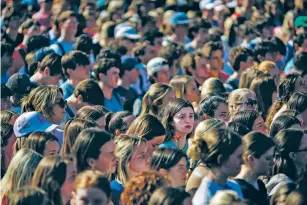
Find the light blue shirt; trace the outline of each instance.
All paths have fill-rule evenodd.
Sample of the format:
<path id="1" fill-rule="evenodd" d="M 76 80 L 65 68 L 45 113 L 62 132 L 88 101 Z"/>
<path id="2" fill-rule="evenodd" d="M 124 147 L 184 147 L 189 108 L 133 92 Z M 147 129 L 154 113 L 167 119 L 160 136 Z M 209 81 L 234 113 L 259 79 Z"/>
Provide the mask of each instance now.
<path id="1" fill-rule="evenodd" d="M 105 108 L 109 110 L 111 112 L 116 112 L 123 111 L 123 107 L 122 102 L 120 95 L 116 94 L 113 91 L 112 96 L 112 98 L 111 99 L 107 99 L 106 96 L 104 101 L 105 103 Z"/>
<path id="2" fill-rule="evenodd" d="M 58 39 L 58 41 L 51 45 L 50 48 L 54 50 L 55 53 L 62 56 L 63 55 L 66 53 L 67 53 L 73 50 L 73 48 L 74 42 L 68 42 L 61 39 Z M 63 53 L 59 45 L 58 44 L 59 42 L 62 46 L 65 52 Z"/>
<path id="3" fill-rule="evenodd" d="M 163 143 L 158 147 L 161 148 L 167 147 L 171 148 L 178 149 L 178 146 L 172 141 L 168 141 Z M 183 149 L 184 152 L 187 153 L 188 147 L 188 140 L 186 140 L 186 144 L 184 148 Z"/>
<path id="4" fill-rule="evenodd" d="M 235 181 L 229 180 L 226 181 L 226 186 L 224 187 L 222 187 L 207 177 L 204 177 L 199 187 L 194 196 L 192 201 L 193 205 L 209 205 L 209 203 L 212 198 L 216 193 L 217 191 L 226 190 L 230 190 L 234 191 L 238 194 L 241 199 L 244 199 L 242 191 L 240 187 Z"/>
<path id="5" fill-rule="evenodd" d="M 75 88 L 73 88 L 66 80 L 60 87 L 62 88 L 64 95 L 64 99 L 66 99 L 71 96 L 74 92 Z"/>

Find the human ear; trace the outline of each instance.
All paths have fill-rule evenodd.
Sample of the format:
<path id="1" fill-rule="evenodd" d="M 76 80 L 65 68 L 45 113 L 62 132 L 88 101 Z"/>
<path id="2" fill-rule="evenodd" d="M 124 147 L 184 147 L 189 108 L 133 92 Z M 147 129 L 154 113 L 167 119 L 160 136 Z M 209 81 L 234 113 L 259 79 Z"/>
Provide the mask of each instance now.
<path id="1" fill-rule="evenodd" d="M 88 158 L 87 161 L 88 165 L 92 168 L 95 168 L 96 166 L 95 160 L 92 158 Z"/>
<path id="2" fill-rule="evenodd" d="M 46 67 L 43 71 L 44 74 L 46 75 L 50 75 L 50 68 L 48 67 Z"/>
<path id="3" fill-rule="evenodd" d="M 291 160 L 296 161 L 296 154 L 294 152 L 290 152 L 289 155 L 290 159 L 293 159 Z"/>
<path id="4" fill-rule="evenodd" d="M 220 166 L 222 164 L 222 160 L 223 156 L 221 155 L 220 154 L 217 158 L 217 162 Z"/>

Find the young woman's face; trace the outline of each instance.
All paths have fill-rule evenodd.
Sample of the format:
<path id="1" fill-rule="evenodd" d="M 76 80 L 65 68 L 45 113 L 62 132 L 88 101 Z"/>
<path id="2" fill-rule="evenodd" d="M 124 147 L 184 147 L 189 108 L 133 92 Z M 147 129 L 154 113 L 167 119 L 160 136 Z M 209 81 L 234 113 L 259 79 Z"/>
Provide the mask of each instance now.
<path id="1" fill-rule="evenodd" d="M 176 134 L 177 133 L 186 134 L 184 135 L 191 133 L 193 129 L 194 121 L 194 112 L 192 108 L 190 107 L 183 107 L 178 113 L 177 112 L 173 118 L 173 121 Z"/>
<path id="2" fill-rule="evenodd" d="M 304 82 L 304 79 L 302 77 L 298 77 L 295 83 L 295 88 L 294 92 L 306 92 L 307 90 L 306 86 L 306 82 Z"/>
<path id="3" fill-rule="evenodd" d="M 68 162 L 66 169 L 66 177 L 65 181 L 62 186 L 61 188 L 61 192 L 62 200 L 66 201 L 65 202 L 65 203 L 69 201 L 70 200 L 72 196 L 71 194 L 73 190 L 73 186 L 76 176 L 76 168 L 73 162 L 69 163 Z"/>
<path id="4" fill-rule="evenodd" d="M 259 176 L 262 175 L 267 175 L 267 174 L 271 169 L 274 163 L 273 161 L 274 153 L 274 147 L 273 147 L 268 150 L 262 155 L 258 159 L 254 157 L 254 170 Z"/>
<path id="5" fill-rule="evenodd" d="M 170 89 L 168 93 L 164 96 L 162 100 L 162 104 L 161 107 L 163 107 L 167 105 L 168 103 L 169 102 L 175 99 L 176 99 L 175 93 L 173 89 Z"/>
<path id="6" fill-rule="evenodd" d="M 170 74 L 169 70 L 160 70 L 162 71 L 158 71 L 157 74 L 156 82 L 159 83 L 164 83 L 168 84 L 170 81 Z"/>
<path id="7" fill-rule="evenodd" d="M 196 85 L 196 84 L 195 80 L 191 79 L 193 80 L 190 80 L 186 86 L 186 90 L 185 99 L 187 99 L 190 103 L 197 102 L 197 104 L 200 100 L 200 92 Z"/>
<path id="8" fill-rule="evenodd" d="M 57 124 L 63 120 L 64 120 L 65 115 L 66 111 L 65 112 L 66 106 L 66 104 L 64 100 L 63 94 L 60 92 L 58 92 L 57 95 L 56 100 L 53 106 L 53 110 L 52 110 L 54 115 L 51 118 L 52 122 L 55 124 Z"/>
<path id="9" fill-rule="evenodd" d="M 106 123 L 105 118 L 103 115 L 101 118 L 100 116 L 100 118 L 96 120 L 96 123 L 100 129 L 105 130 Z"/>
<path id="10" fill-rule="evenodd" d="M 220 103 L 216 110 L 215 110 L 214 114 L 214 118 L 217 119 L 221 120 L 227 123 L 228 122 L 230 118 L 229 114 L 228 105 L 224 103 Z"/>
<path id="11" fill-rule="evenodd" d="M 89 188 L 85 189 L 77 189 L 76 193 L 74 195 L 75 201 L 74 199 L 75 205 L 86 205 L 90 204 L 97 205 L 108 205 L 109 201 L 109 200 L 106 194 L 101 190 L 97 188 Z"/>
<path id="12" fill-rule="evenodd" d="M 176 165 L 169 169 L 169 177 L 171 181 L 171 183 L 173 187 L 184 186 L 186 181 L 187 167 L 187 161 L 185 157 L 184 157 L 180 159 L 180 160 Z"/>
<path id="13" fill-rule="evenodd" d="M 228 158 L 222 165 L 222 170 L 225 175 L 230 176 L 235 176 L 240 172 L 242 161 L 242 146 L 240 145 Z"/>
<path id="14" fill-rule="evenodd" d="M 59 150 L 59 145 L 57 141 L 50 141 L 46 143 L 45 148 L 43 155 L 45 156 L 54 155 L 58 154 Z"/>
<path id="15" fill-rule="evenodd" d="M 95 161 L 93 165 L 92 164 L 93 168 L 94 168 L 106 174 L 111 174 L 115 172 L 117 163 L 116 162 L 117 159 L 114 152 L 115 152 L 115 146 L 114 141 L 110 140 L 110 141 L 101 146 L 100 150 L 100 154 L 98 158 L 99 159 L 93 160 Z"/>
<path id="16" fill-rule="evenodd" d="M 160 147 L 158 146 L 163 143 L 165 139 L 165 135 L 161 135 L 163 136 L 159 136 L 155 137 L 151 140 L 147 141 L 147 154 L 151 157 L 153 152 Z"/>
<path id="17" fill-rule="evenodd" d="M 265 125 L 264 121 L 261 115 L 259 115 L 256 119 L 253 124 L 253 126 L 252 130 L 254 131 L 261 132 L 261 133 L 266 134 L 267 133 L 267 129 Z"/>
<path id="18" fill-rule="evenodd" d="M 130 177 L 132 177 L 139 173 L 150 170 L 149 169 L 149 157 L 147 153 L 147 143 L 143 143 L 141 144 L 135 148 L 133 154 L 132 154 L 130 163 L 128 164 L 129 168 L 129 173 Z"/>

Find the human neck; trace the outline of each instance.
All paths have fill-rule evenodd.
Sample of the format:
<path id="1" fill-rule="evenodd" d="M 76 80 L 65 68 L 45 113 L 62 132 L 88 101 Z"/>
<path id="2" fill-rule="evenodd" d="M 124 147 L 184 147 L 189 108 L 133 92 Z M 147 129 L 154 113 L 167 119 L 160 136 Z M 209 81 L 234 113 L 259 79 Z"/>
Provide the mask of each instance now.
<path id="1" fill-rule="evenodd" d="M 172 36 L 173 41 L 177 42 L 175 43 L 179 43 L 183 44 L 185 39 L 185 36 L 179 35 L 178 36 L 175 32 Z"/>
<path id="2" fill-rule="evenodd" d="M 46 84 L 44 78 L 42 74 L 38 71 L 38 72 L 35 73 L 30 79 L 31 81 L 36 83 L 40 85 L 45 85 Z"/>
<path id="3" fill-rule="evenodd" d="M 236 178 L 242 179 L 249 183 L 250 184 L 255 188 L 258 189 L 258 183 L 257 181 L 259 176 L 249 167 L 245 165 L 243 165 L 242 167 L 241 165 L 241 170 L 237 177 Z"/>
<path id="4" fill-rule="evenodd" d="M 71 34 L 70 34 L 66 31 L 62 30 L 60 39 L 61 39 L 68 42 L 74 42 L 75 36 Z"/>
<path id="5" fill-rule="evenodd" d="M 111 99 L 112 97 L 113 88 L 110 87 L 104 83 L 100 81 L 99 84 L 99 85 L 102 90 L 104 95 L 107 99 Z"/>
<path id="6" fill-rule="evenodd" d="M 67 79 L 67 83 L 73 87 L 74 88 L 81 82 L 75 79 L 69 78 Z"/>
<path id="7" fill-rule="evenodd" d="M 131 84 L 128 78 L 123 77 L 120 84 L 121 86 L 128 90 L 129 89 Z"/>
<path id="8" fill-rule="evenodd" d="M 223 175 L 220 169 L 213 169 L 209 171 L 208 178 L 215 182 L 217 184 L 223 187 L 227 186 L 226 185 L 226 181 L 227 183 L 228 176 Z"/>
<path id="9" fill-rule="evenodd" d="M 184 148 L 186 144 L 186 138 L 187 134 L 179 132 L 176 132 L 175 135 L 172 140 L 177 146 L 179 145 L 179 147 L 177 148 L 183 149 L 184 149 Z M 179 141 L 179 143 L 178 142 L 176 138 L 175 140 L 175 136 L 180 136 Z"/>

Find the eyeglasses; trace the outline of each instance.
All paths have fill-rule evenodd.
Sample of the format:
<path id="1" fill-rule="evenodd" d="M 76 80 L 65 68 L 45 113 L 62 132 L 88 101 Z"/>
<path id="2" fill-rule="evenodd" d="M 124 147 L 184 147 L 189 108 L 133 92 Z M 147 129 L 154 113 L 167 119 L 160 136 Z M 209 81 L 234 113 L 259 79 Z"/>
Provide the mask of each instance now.
<path id="1" fill-rule="evenodd" d="M 257 105 L 257 100 L 248 99 L 247 101 L 241 103 L 237 103 L 238 105 L 243 104 L 248 106 L 249 107 L 253 107 Z"/>
<path id="2" fill-rule="evenodd" d="M 67 101 L 62 98 L 58 99 L 56 99 L 55 104 L 59 105 L 61 108 L 65 108 L 67 104 Z"/>

